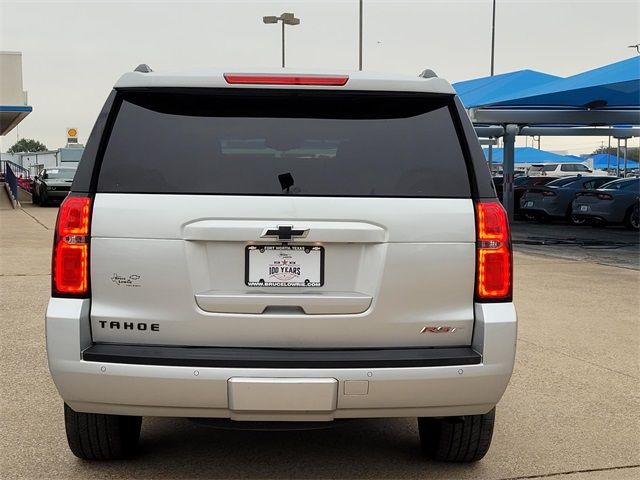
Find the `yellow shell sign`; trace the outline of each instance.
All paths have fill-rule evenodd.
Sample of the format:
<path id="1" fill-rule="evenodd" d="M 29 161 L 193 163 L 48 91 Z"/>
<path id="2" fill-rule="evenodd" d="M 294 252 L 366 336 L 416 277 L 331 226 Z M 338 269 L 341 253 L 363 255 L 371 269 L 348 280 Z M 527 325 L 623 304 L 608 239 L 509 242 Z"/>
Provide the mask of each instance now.
<path id="1" fill-rule="evenodd" d="M 77 130 L 74 128 L 68 128 L 67 131 L 67 136 L 70 137 L 74 138 L 77 137 Z"/>

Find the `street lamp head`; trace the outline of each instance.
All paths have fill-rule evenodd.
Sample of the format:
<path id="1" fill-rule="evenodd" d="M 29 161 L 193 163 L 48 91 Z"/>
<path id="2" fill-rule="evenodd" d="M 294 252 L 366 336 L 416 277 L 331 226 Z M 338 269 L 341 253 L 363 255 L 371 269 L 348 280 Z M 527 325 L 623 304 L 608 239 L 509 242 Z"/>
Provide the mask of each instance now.
<path id="1" fill-rule="evenodd" d="M 295 17 L 294 13 L 284 12 L 279 17 L 273 16 L 263 16 L 263 22 L 266 24 L 277 24 L 280 20 L 282 23 L 282 67 L 285 68 L 285 25 L 300 25 L 300 19 Z"/>

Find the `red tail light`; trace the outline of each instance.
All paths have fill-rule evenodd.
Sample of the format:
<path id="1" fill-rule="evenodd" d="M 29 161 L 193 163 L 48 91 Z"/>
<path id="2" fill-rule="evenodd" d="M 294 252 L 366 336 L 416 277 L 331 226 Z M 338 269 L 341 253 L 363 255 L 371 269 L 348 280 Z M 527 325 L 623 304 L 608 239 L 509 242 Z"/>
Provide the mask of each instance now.
<path id="1" fill-rule="evenodd" d="M 510 301 L 512 296 L 512 257 L 510 233 L 508 220 L 504 209 L 501 204 L 496 201 L 481 201 L 476 203 L 477 253 L 476 288 L 476 301 Z"/>
<path id="2" fill-rule="evenodd" d="M 599 193 L 598 195 L 597 193 L 597 198 L 601 200 L 612 200 L 613 198 L 613 196 L 609 194 L 607 194 Z"/>
<path id="3" fill-rule="evenodd" d="M 230 74 L 226 73 L 224 77 L 228 84 L 262 84 L 285 85 L 305 85 L 328 86 L 343 86 L 348 82 L 349 76 L 329 75 L 300 75 L 278 74 Z"/>
<path id="4" fill-rule="evenodd" d="M 91 198 L 70 194 L 62 203 L 59 210 L 55 230 L 52 263 L 52 296 L 62 296 L 85 297 L 89 290 L 89 238 L 90 228 Z"/>
<path id="5" fill-rule="evenodd" d="M 557 193 L 553 191 L 547 190 L 543 190 L 542 193 L 543 196 L 557 196 Z"/>

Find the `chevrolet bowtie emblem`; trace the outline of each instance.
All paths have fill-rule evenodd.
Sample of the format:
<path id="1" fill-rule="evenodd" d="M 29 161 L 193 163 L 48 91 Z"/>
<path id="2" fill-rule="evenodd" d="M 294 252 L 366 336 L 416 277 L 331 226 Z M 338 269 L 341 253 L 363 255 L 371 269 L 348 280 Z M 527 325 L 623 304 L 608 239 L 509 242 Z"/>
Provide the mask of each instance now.
<path id="1" fill-rule="evenodd" d="M 298 237 L 303 238 L 307 236 L 309 229 L 294 229 L 292 225 L 279 225 L 276 229 L 268 228 L 261 234 L 261 238 L 277 238 L 280 240 L 290 240 L 294 237 Z"/>

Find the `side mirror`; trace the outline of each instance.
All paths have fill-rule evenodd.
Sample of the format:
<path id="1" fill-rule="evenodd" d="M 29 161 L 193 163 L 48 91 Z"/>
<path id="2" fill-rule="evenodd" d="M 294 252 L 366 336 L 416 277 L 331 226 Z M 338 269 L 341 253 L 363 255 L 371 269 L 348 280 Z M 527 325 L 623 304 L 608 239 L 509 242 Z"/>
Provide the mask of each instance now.
<path id="1" fill-rule="evenodd" d="M 43 173 L 41 177 L 44 181 L 45 180 L 48 178 L 48 174 L 44 173 L 44 175 Z"/>

